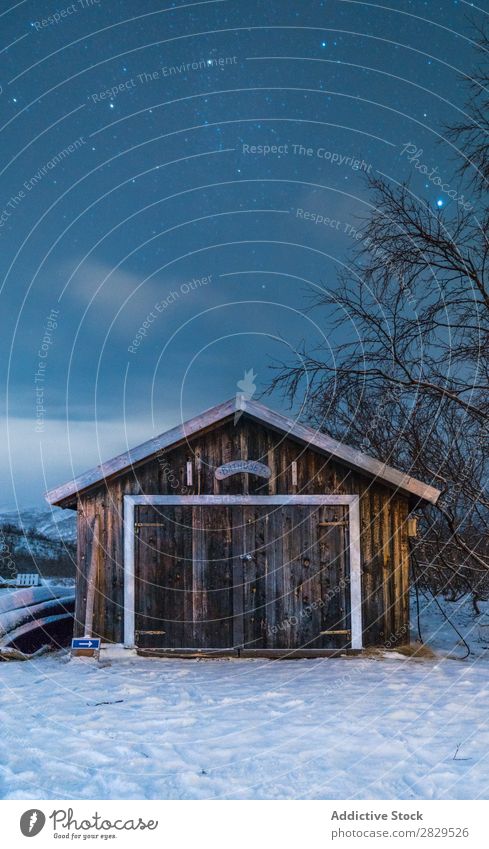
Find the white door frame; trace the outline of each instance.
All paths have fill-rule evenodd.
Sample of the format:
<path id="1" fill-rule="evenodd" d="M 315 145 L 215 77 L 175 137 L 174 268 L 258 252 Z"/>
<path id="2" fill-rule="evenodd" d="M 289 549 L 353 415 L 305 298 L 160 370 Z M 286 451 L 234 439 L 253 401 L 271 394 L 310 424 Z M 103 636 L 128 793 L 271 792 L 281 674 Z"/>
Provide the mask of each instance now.
<path id="1" fill-rule="evenodd" d="M 358 495 L 294 495 L 283 494 L 270 496 L 230 495 L 190 495 L 186 496 L 164 495 L 124 495 L 124 647 L 135 648 L 135 507 L 143 505 L 175 506 L 180 505 L 198 506 L 281 505 L 339 505 L 348 507 L 349 537 L 351 624 L 351 648 L 358 650 L 363 649 L 362 630 L 361 557 L 360 548 L 360 515 Z"/>

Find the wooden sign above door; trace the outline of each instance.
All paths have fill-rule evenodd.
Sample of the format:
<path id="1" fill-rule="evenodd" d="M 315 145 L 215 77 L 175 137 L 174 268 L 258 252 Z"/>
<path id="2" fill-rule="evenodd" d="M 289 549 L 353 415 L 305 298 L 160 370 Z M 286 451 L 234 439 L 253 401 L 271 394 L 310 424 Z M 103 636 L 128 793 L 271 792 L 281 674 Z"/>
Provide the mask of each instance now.
<path id="1" fill-rule="evenodd" d="M 242 473 L 256 475 L 268 479 L 271 475 L 271 471 L 270 467 L 257 461 L 240 459 L 223 464 L 215 470 L 215 475 L 216 479 L 221 480 L 233 475 Z"/>

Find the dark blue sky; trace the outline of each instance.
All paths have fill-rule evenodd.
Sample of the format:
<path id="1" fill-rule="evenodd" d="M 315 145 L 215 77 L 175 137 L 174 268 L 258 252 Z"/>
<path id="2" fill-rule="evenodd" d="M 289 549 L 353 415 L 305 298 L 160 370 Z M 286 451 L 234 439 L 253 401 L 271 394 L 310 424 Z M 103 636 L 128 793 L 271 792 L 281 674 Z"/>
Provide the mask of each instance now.
<path id="1" fill-rule="evenodd" d="M 435 205 L 455 202 L 415 168 L 416 161 L 435 169 L 453 190 L 458 152 L 444 138 L 443 126 L 459 118 L 467 95 L 458 77 L 474 72 L 471 18 L 482 23 L 488 8 L 458 1 L 364 3 L 354 0 L 228 0 L 194 3 L 113 0 L 3 3 L 1 8 L 1 92 L 0 256 L 2 285 L 1 382 L 8 401 L 2 411 L 2 505 L 40 503 L 43 489 L 234 394 L 245 370 L 254 369 L 258 394 L 270 380 L 269 365 L 274 358 L 289 360 L 301 339 L 310 346 L 334 341 L 318 314 L 308 311 L 308 294 L 319 286 L 335 289 L 338 268 L 347 263 L 357 227 L 370 209 L 364 171 L 398 181 L 411 178 L 413 191 Z M 411 163 L 403 149 L 409 142 L 420 154 Z"/>

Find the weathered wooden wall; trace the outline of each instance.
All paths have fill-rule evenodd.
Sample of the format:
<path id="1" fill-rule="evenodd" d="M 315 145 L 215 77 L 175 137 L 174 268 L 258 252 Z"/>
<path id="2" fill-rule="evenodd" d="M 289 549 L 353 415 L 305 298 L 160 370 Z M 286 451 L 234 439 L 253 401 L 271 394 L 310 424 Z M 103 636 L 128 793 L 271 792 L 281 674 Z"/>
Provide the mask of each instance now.
<path id="1" fill-rule="evenodd" d="M 98 515 L 100 544 L 97 591 L 95 595 L 94 634 L 107 641 L 123 642 L 123 498 L 125 494 L 254 494 L 269 495 L 287 493 L 310 494 L 360 494 L 362 544 L 364 645 L 394 645 L 408 640 L 409 614 L 408 596 L 409 560 L 406 520 L 409 510 L 408 499 L 364 475 L 351 471 L 343 465 L 250 419 L 244 414 L 236 425 L 231 420 L 199 433 L 187 443 L 150 460 L 81 496 L 78 502 L 78 567 L 75 635 L 83 635 L 87 589 L 87 574 L 91 557 L 93 518 Z M 238 458 L 259 460 L 270 466 L 272 473 L 270 480 L 239 474 L 217 482 L 214 475 L 215 467 Z M 194 461 L 193 487 L 186 485 L 186 462 L 190 457 Z M 292 487 L 292 461 L 297 461 L 297 488 Z M 202 467 L 200 477 L 196 472 L 195 456 L 200 456 Z"/>

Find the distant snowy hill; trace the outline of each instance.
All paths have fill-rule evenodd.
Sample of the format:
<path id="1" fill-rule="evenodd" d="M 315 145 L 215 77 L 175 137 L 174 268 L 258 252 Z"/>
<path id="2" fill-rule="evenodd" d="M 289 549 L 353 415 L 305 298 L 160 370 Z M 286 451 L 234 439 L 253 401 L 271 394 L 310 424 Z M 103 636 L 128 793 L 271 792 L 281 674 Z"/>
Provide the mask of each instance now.
<path id="1" fill-rule="evenodd" d="M 14 509 L 0 510 L 0 527 L 7 525 L 13 525 L 28 535 L 33 530 L 49 539 L 57 542 L 61 540 L 73 543 L 76 539 L 76 511 L 53 508 L 28 507 L 18 510 Z"/>
<path id="2" fill-rule="evenodd" d="M 76 512 L 45 508 L 32 507 L 18 510 L 12 509 L 0 509 L 0 574 L 9 578 L 13 563 L 17 572 L 30 571 L 39 571 L 44 577 L 57 576 L 69 577 L 74 574 L 74 559 L 76 536 Z"/>

